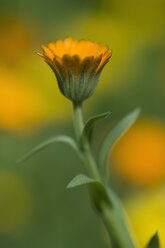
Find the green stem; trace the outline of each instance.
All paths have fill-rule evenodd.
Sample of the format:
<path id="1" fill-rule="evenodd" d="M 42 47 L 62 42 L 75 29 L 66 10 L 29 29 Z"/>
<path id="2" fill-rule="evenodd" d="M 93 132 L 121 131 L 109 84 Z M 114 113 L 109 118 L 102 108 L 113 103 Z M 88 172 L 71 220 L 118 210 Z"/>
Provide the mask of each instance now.
<path id="1" fill-rule="evenodd" d="M 84 125 L 82 110 L 82 104 L 73 104 L 73 122 L 76 135 L 77 141 L 79 144 L 80 137 L 82 133 Z"/>
<path id="2" fill-rule="evenodd" d="M 94 159 L 89 145 L 80 151 L 83 153 L 85 166 L 90 176 L 96 180 L 101 181 L 101 179 Z M 82 105 L 78 104 L 74 104 L 73 118 L 75 131 L 76 135 L 77 141 L 80 147 L 80 138 L 83 130 L 84 124 L 82 110 Z"/>
<path id="3" fill-rule="evenodd" d="M 101 213 L 100 211 L 101 216 L 109 234 L 111 241 L 112 247 L 115 248 L 134 248 L 136 247 L 133 241 L 129 232 L 125 218 L 125 215 L 123 209 L 120 202 L 117 197 L 111 189 L 109 188 L 108 190 L 110 202 L 113 204 L 110 206 L 103 204 L 100 199 Z M 84 124 L 82 110 L 82 105 L 80 104 L 73 104 L 74 107 L 73 116 L 74 127 L 76 135 L 77 141 L 81 150 L 82 154 L 84 158 L 84 164 L 88 172 L 89 176 L 98 181 L 103 182 L 97 167 L 96 162 L 92 154 L 91 149 L 89 144 L 80 144 L 80 138 L 83 130 Z"/>
<path id="4" fill-rule="evenodd" d="M 130 228 L 128 228 L 128 220 L 125 212 L 121 203 L 115 194 L 110 188 L 109 190 L 109 197 L 113 205 L 113 207 L 112 208 L 104 204 L 102 206 L 102 218 L 105 225 L 110 236 L 112 245 L 113 248 L 133 248 L 137 247 L 134 242 L 131 236 L 130 232 Z"/>

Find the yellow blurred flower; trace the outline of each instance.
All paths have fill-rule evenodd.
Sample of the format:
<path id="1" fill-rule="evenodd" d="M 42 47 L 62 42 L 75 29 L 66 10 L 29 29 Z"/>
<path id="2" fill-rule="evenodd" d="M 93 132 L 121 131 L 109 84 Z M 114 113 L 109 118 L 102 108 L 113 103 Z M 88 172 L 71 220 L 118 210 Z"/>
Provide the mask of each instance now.
<path id="1" fill-rule="evenodd" d="M 137 196 L 133 197 L 125 202 L 125 207 L 131 221 L 132 226 L 137 239 L 140 245 L 139 247 L 145 247 L 152 235 L 157 231 L 158 231 L 160 239 L 161 247 L 165 247 L 165 234 L 164 236 L 165 228 L 165 188 L 161 189 L 150 192 L 143 193 Z"/>
<path id="2" fill-rule="evenodd" d="M 0 128 L 3 128 L 11 130 L 16 130 L 27 127 L 42 120 L 46 118 L 47 112 L 45 105 L 41 96 L 30 87 L 28 87 L 26 82 L 20 78 L 13 75 L 10 71 L 6 70 L 1 70 L 0 73 Z"/>
<path id="3" fill-rule="evenodd" d="M 43 45 L 41 47 L 43 51 L 43 54 L 39 54 L 47 63 L 51 67 L 55 74 L 58 82 L 59 88 L 62 94 L 75 103 L 78 103 L 83 101 L 92 95 L 95 90 L 100 74 L 103 68 L 108 61 L 111 56 L 111 50 L 106 46 L 100 46 L 100 44 L 89 40 L 83 40 L 77 41 L 69 37 L 63 40 L 58 40 L 54 43 L 50 42 L 47 47 Z"/>
<path id="4" fill-rule="evenodd" d="M 116 170 L 128 181 L 138 184 L 145 185 L 153 185 L 162 182 L 165 178 L 165 153 L 164 155 L 165 147 L 165 127 L 160 123 L 155 121 L 149 120 L 142 120 L 133 125 L 121 139 L 117 143 L 111 155 L 110 160 L 112 159 Z"/>
<path id="5" fill-rule="evenodd" d="M 29 218 L 31 214 L 32 208 L 32 200 L 30 196 L 29 192 L 26 186 L 21 178 L 13 172 L 5 170 L 0 170 L 0 197 L 1 201 L 0 206 L 0 235 L 12 233 L 22 229 L 23 226 L 25 225 Z"/>

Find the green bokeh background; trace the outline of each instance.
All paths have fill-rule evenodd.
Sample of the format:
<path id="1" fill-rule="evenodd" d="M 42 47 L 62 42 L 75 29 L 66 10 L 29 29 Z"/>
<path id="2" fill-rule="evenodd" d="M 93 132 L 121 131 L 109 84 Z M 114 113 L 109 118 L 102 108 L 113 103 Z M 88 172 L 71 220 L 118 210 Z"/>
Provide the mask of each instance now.
<path id="1" fill-rule="evenodd" d="M 84 172 L 78 159 L 71 149 L 64 145 L 60 144 L 53 145 L 22 165 L 15 165 L 15 160 L 43 140 L 60 133 L 74 136 L 71 119 L 71 103 L 63 98 L 59 104 L 55 78 L 49 68 L 35 54 L 41 43 L 47 44 L 50 40 L 62 39 L 67 36 L 71 36 L 77 39 L 85 38 L 108 44 L 113 52 L 112 59 L 103 72 L 95 94 L 84 105 L 86 118 L 91 115 L 112 110 L 111 118 L 103 123 L 99 123 L 95 131 L 94 151 L 96 152 L 100 141 L 105 131 L 111 127 L 114 122 L 131 110 L 140 106 L 142 110 L 141 117 L 152 117 L 164 122 L 165 116 L 165 34 L 164 29 L 165 19 L 164 15 L 165 9 L 165 2 L 160 0 L 131 1 L 113 0 L 35 0 L 0 0 L 0 28 L 10 28 L 13 20 L 26 29 L 30 37 L 30 45 L 24 53 L 20 55 L 19 60 L 6 59 L 0 54 L 0 65 L 6 68 L 9 74 L 21 75 L 32 88 L 41 95 L 47 108 L 46 113 L 39 121 L 24 126 L 22 131 L 22 126 L 11 130 L 1 124 L 0 138 L 0 248 L 52 248 L 56 247 L 69 248 L 108 247 L 107 235 L 100 219 L 91 206 L 87 188 L 83 187 L 72 190 L 66 190 L 67 183 L 76 175 Z M 129 196 L 145 189 L 136 188 L 120 181 L 116 173 L 112 179 L 112 185 L 124 200 Z M 8 102 L 15 101 L 14 96 Z M 0 79 L 0 84 L 6 83 Z"/>

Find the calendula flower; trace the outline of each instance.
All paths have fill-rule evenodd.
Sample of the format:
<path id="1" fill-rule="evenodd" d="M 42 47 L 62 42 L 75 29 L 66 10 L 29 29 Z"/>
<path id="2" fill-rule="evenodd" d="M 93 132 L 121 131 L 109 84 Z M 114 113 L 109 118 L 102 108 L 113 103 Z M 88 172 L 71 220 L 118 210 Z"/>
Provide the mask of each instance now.
<path id="1" fill-rule="evenodd" d="M 47 63 L 51 67 L 54 72 L 56 76 L 60 91 L 62 92 L 62 94 L 75 103 L 80 103 L 92 95 L 95 90 L 101 72 L 103 68 L 110 58 L 112 53 L 110 49 L 106 46 L 100 46 L 100 44 L 89 40 L 83 40 L 77 41 L 71 38 L 67 38 L 63 40 L 58 40 L 54 43 L 50 42 L 47 47 L 43 45 L 41 47 L 43 51 L 43 54 L 39 54 Z"/>

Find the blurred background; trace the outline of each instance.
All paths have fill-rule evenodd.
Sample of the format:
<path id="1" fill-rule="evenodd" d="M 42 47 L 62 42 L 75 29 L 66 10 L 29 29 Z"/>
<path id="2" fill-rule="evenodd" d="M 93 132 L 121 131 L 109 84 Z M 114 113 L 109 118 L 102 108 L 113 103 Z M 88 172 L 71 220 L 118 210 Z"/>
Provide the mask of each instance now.
<path id="1" fill-rule="evenodd" d="M 98 124 L 95 130 L 95 139 L 93 143 L 93 150 L 96 155 L 100 144 L 104 135 L 113 125 L 117 121 L 130 111 L 140 106 L 142 110 L 140 117 L 136 123 L 117 143 L 109 157 L 109 171 L 111 185 L 121 197 L 130 218 L 134 233 L 140 247 L 144 247 L 154 232 L 159 231 L 162 247 L 165 247 L 165 141 L 165 29 L 165 0 L 140 0 L 136 1 L 128 0 L 32 0 L 0 0 L 0 248 L 41 248 L 50 247 L 74 248 L 108 247 L 107 235 L 101 221 L 92 208 L 86 187 L 82 187 L 72 190 L 66 190 L 67 183 L 76 175 L 84 172 L 78 159 L 71 149 L 61 144 L 51 146 L 22 165 L 16 165 L 14 161 L 37 144 L 53 135 L 62 133 L 73 136 L 71 103 L 59 93 L 55 77 L 49 67 L 36 54 L 40 49 L 40 45 L 70 36 L 76 39 L 90 39 L 107 45 L 112 49 L 113 55 L 110 61 L 104 69 L 95 94 L 84 105 L 84 113 L 86 118 L 109 110 L 113 112 L 109 119 Z"/>

